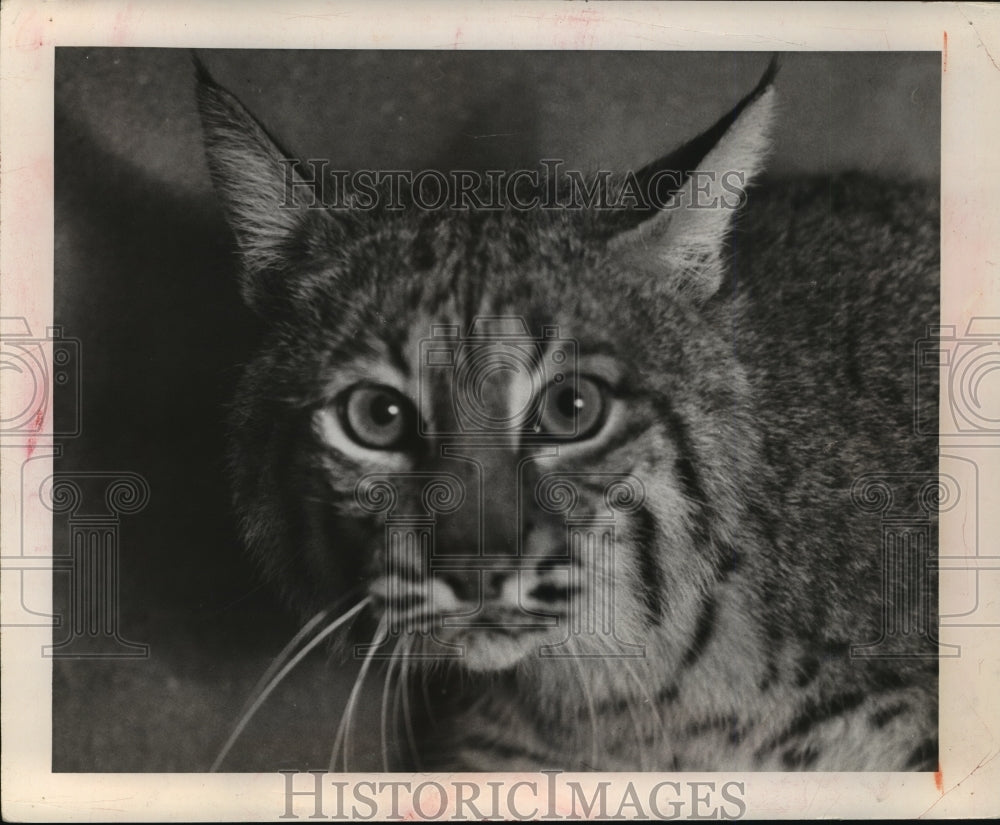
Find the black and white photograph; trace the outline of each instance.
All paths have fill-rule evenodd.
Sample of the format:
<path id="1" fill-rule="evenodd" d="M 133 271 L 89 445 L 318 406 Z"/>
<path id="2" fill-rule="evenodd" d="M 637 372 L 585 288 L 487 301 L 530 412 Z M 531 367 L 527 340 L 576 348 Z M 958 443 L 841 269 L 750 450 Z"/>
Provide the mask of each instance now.
<path id="1" fill-rule="evenodd" d="M 130 790 L 111 817 L 127 822 L 156 774 L 182 795 L 190 779 L 206 784 L 180 802 L 155 801 L 164 818 L 485 819 L 828 817 L 995 812 L 995 743 L 999 569 L 989 512 L 1000 444 L 1000 308 L 988 302 L 996 207 L 973 222 L 957 193 L 966 180 L 974 202 L 999 194 L 996 164 L 971 180 L 964 169 L 951 78 L 1000 44 L 998 24 L 924 39 L 914 4 L 901 4 L 898 43 L 800 41 L 780 26 L 746 44 L 675 42 L 662 16 L 687 4 L 572 3 L 485 4 L 468 17 L 451 5 L 363 14 L 344 3 L 303 10 L 298 39 L 267 32 L 263 5 L 240 36 L 181 34 L 165 45 L 135 13 L 101 16 L 102 35 L 47 39 L 51 101 L 48 172 L 29 164 L 38 192 L 4 165 L 4 214 L 36 197 L 51 247 L 35 263 L 5 228 L 3 267 L 4 693 L 15 661 L 37 659 L 42 697 L 28 715 L 4 707 L 4 774 L 12 770 L 12 738 L 44 718 L 37 763 L 53 783 L 97 775 Z M 4 818 L 44 821 L 58 812 L 5 796 Z M 25 19 L 6 14 L 5 58 L 27 42 Z M 109 786 L 70 805 L 76 817 L 102 812 Z M 46 261 L 51 275 L 39 300 L 25 275 Z M 268 807 L 236 802 L 246 788 L 267 788 Z M 489 31 L 528 31 L 521 46 Z M 4 135 L 23 154 L 33 144 Z"/>

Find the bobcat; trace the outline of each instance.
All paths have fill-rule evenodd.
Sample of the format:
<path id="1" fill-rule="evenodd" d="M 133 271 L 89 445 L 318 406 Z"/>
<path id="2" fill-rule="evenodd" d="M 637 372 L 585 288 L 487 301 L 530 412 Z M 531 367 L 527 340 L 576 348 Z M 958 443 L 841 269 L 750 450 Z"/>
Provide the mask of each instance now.
<path id="1" fill-rule="evenodd" d="M 612 192 L 646 191 L 620 208 L 336 209 L 309 202 L 306 176 L 248 111 L 199 66 L 197 91 L 209 166 L 241 253 L 241 294 L 263 323 L 263 342 L 247 369 L 233 409 L 231 450 L 235 505 L 246 544 L 267 577 L 309 622 L 268 674 L 249 712 L 254 712 L 284 673 L 320 641 L 350 629 L 362 664 L 333 747 L 332 769 L 347 765 L 347 741 L 358 704 L 380 695 L 386 768 L 466 770 L 934 770 L 937 764 L 936 579 L 925 570 L 932 545 L 885 550 L 872 496 L 933 497 L 937 443 L 913 435 L 910 353 L 938 311 L 938 204 L 931 187 L 855 176 L 760 182 L 775 114 L 774 61 L 755 88 L 713 127 L 666 157 L 614 182 Z M 921 396 L 924 420 L 936 417 L 936 398 Z M 370 689 L 372 665 L 384 668 L 382 688 Z M 905 628 L 884 649 L 887 628 Z"/>

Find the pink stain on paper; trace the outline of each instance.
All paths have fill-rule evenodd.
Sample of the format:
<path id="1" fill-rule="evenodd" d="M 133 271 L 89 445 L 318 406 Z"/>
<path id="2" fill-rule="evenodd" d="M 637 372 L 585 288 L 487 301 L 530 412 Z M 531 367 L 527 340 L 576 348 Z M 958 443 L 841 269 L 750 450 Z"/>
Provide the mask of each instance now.
<path id="1" fill-rule="evenodd" d="M 123 10 L 115 14 L 111 30 L 111 37 L 112 45 L 119 46 L 127 45 L 131 35 L 131 25 L 132 7 L 129 3 Z"/>
<path id="2" fill-rule="evenodd" d="M 593 25 L 604 21 L 604 15 L 599 11 L 592 9 L 584 9 L 577 13 L 559 15 L 554 18 L 557 26 L 556 43 L 560 48 L 568 48 L 581 49 L 593 47 L 594 43 Z"/>
<path id="3" fill-rule="evenodd" d="M 46 410 L 44 406 L 38 409 L 33 419 L 31 428 L 33 432 L 29 437 L 26 446 L 27 459 L 31 459 L 36 446 L 38 434 L 43 428 Z"/>
<path id="4" fill-rule="evenodd" d="M 36 51 L 46 45 L 45 28 L 47 22 L 51 22 L 51 18 L 47 18 L 41 13 L 35 11 L 24 13 L 17 18 L 19 24 L 15 38 L 15 48 L 21 51 Z"/>

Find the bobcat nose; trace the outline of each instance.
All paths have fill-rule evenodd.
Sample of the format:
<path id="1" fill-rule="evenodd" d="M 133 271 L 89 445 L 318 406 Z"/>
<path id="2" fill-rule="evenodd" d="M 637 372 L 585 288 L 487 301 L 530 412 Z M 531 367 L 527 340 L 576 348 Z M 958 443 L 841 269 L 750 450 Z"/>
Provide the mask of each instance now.
<path id="1" fill-rule="evenodd" d="M 507 574 L 503 571 L 473 570 L 445 570 L 438 573 L 439 578 L 450 586 L 457 599 L 464 601 L 476 603 L 497 599 L 501 595 Z"/>

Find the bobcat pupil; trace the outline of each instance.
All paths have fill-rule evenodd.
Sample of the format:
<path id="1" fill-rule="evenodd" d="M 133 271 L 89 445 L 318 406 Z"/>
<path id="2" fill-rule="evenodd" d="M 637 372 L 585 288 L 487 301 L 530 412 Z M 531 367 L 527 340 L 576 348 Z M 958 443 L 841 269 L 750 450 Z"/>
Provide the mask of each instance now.
<path id="1" fill-rule="evenodd" d="M 381 396 L 372 401 L 370 408 L 370 414 L 373 421 L 379 428 L 384 428 L 398 421 L 401 413 L 400 406 L 387 397 Z"/>
<path id="2" fill-rule="evenodd" d="M 562 416 L 568 419 L 572 419 L 578 410 L 582 411 L 586 405 L 583 399 L 577 395 L 575 391 L 568 389 L 563 389 L 557 395 L 557 408 Z"/>

